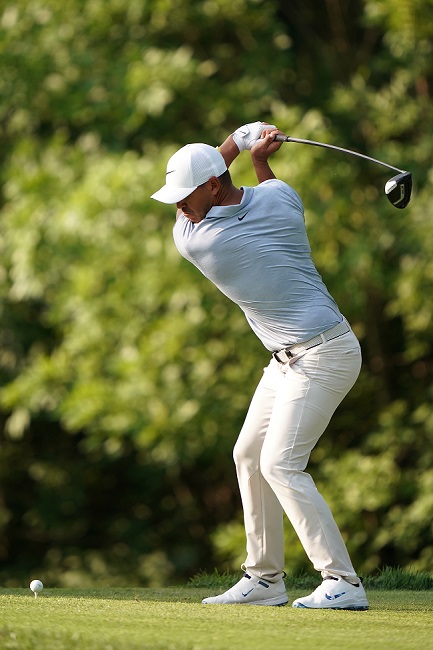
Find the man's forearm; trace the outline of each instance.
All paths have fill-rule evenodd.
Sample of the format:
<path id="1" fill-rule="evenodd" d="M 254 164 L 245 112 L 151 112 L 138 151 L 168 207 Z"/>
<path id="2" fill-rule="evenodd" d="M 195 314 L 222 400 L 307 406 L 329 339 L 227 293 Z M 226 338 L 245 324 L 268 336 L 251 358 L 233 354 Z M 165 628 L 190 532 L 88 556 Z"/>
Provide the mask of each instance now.
<path id="1" fill-rule="evenodd" d="M 240 152 L 238 147 L 234 141 L 232 135 L 229 135 L 227 139 L 218 147 L 218 149 L 223 157 L 228 168 L 235 159 L 239 154 Z"/>
<path id="2" fill-rule="evenodd" d="M 261 183 L 267 180 L 274 179 L 276 178 L 275 174 L 272 171 L 267 160 L 262 160 L 258 159 L 258 160 L 252 157 L 253 166 L 259 183 Z"/>

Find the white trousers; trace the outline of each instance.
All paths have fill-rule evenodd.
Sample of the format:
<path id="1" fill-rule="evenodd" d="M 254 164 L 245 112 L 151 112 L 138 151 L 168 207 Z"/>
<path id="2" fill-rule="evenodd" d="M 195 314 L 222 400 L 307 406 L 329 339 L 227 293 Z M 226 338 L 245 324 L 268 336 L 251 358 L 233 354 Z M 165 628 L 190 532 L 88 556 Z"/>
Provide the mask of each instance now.
<path id="1" fill-rule="evenodd" d="M 325 574 L 356 578 L 356 574 L 340 532 L 324 499 L 318 491 L 312 478 L 305 470 L 312 450 L 325 430 L 335 410 L 357 379 L 361 365 L 360 344 L 351 330 L 346 334 L 309 350 L 300 357 L 282 365 L 273 358 L 267 367 L 253 397 L 242 429 L 234 449 L 234 457 L 243 507 L 247 542 L 247 556 L 244 566 L 249 574 L 273 581 L 283 575 L 284 559 L 283 513 L 287 515 L 315 569 Z"/>

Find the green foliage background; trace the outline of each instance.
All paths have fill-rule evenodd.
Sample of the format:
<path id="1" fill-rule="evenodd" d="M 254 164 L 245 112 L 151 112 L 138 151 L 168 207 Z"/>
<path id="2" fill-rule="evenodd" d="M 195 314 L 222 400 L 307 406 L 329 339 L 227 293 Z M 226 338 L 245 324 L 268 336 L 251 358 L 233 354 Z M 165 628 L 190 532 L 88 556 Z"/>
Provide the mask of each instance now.
<path id="1" fill-rule="evenodd" d="M 217 145 L 241 123 L 262 119 L 278 125 L 286 133 L 354 148 L 414 172 L 414 199 L 404 211 L 394 210 L 380 189 L 389 176 L 375 164 L 308 147 L 287 144 L 272 160 L 275 173 L 294 186 L 304 199 L 308 229 L 316 263 L 327 284 L 360 338 L 365 359 L 361 376 L 312 456 L 311 472 L 330 503 L 359 572 L 370 573 L 383 564 L 431 571 L 433 560 L 433 322 L 433 207 L 432 0 L 359 0 L 350 3 L 328 0 L 310 5 L 299 0 L 183 0 L 6 0 L 0 11 L 0 293 L 0 420 L 0 580 L 11 587 L 36 574 L 53 585 L 119 584 L 156 585 L 184 579 L 202 569 L 236 569 L 244 559 L 245 540 L 231 451 L 251 396 L 268 356 L 247 326 L 242 314 L 176 253 L 172 239 L 173 210 L 148 198 L 162 184 L 167 158 L 185 142 L 202 141 Z M 287 571 L 309 569 L 303 551 L 287 526 Z M 236 184 L 255 184 L 247 153 L 232 165 Z"/>

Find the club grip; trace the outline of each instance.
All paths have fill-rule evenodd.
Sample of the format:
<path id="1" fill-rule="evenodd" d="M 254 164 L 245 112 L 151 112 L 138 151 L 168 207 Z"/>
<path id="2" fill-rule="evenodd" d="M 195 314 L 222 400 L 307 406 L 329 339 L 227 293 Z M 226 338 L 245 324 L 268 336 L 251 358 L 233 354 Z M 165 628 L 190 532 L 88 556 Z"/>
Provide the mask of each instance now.
<path id="1" fill-rule="evenodd" d="M 289 141 L 289 137 L 284 135 L 281 135 L 277 134 L 274 139 L 274 141 L 281 142 L 287 142 Z"/>

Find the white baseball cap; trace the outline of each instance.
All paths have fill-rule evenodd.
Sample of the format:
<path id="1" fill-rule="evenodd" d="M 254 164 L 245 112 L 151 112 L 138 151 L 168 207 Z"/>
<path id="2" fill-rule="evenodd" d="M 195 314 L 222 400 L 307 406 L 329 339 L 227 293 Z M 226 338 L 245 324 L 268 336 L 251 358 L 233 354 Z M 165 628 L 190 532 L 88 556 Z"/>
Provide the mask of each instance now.
<path id="1" fill-rule="evenodd" d="M 224 159 L 218 150 L 209 145 L 201 143 L 187 144 L 176 152 L 168 161 L 166 173 L 166 184 L 150 197 L 166 204 L 177 203 L 188 196 L 200 185 L 204 184 L 213 176 L 218 177 L 224 173 L 227 169 Z"/>

